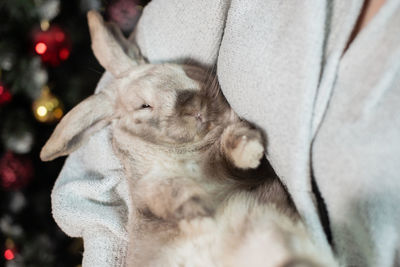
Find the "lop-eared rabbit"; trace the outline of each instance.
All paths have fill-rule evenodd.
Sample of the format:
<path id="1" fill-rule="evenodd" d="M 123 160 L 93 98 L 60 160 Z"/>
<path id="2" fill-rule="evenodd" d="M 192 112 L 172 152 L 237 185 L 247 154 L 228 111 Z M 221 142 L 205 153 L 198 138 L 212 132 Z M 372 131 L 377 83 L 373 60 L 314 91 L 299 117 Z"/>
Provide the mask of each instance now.
<path id="1" fill-rule="evenodd" d="M 285 188 L 276 177 L 268 174 L 268 166 L 264 158 L 265 138 L 257 128 L 238 117 L 228 104 L 220 90 L 215 75 L 197 66 L 181 64 L 148 64 L 135 45 L 127 41 L 115 26 L 105 23 L 98 13 L 90 11 L 88 16 L 93 52 L 100 63 L 114 78 L 107 88 L 81 102 L 62 119 L 41 152 L 41 159 L 47 161 L 70 153 L 79 147 L 94 133 L 107 126 L 111 126 L 113 150 L 123 164 L 132 199 L 132 207 L 128 227 L 130 244 L 126 266 L 215 266 L 228 267 L 251 266 L 334 266 L 332 259 L 317 249 L 311 240 Z"/>

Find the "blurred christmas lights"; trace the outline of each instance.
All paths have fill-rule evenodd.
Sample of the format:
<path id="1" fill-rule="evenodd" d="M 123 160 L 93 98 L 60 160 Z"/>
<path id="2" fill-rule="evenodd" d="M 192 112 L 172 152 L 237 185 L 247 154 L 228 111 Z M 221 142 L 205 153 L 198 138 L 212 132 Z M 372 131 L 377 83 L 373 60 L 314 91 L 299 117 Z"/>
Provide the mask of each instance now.
<path id="1" fill-rule="evenodd" d="M 63 29 L 57 26 L 49 26 L 46 30 L 41 24 L 41 29 L 35 30 L 33 34 L 34 48 L 36 54 L 40 55 L 42 62 L 49 64 L 52 66 L 57 66 L 63 61 L 68 60 L 71 50 L 71 45 L 69 39 Z"/>
<path id="2" fill-rule="evenodd" d="M 18 108 L 13 108 L 11 107 L 7 109 L 8 116 L 4 116 L 2 119 L 0 131 L 0 139 L 5 149 L 14 152 L 18 154 L 25 154 L 31 152 L 32 147 L 34 143 L 34 131 L 32 126 L 30 117 L 25 111 Z"/>
<path id="3" fill-rule="evenodd" d="M 42 20 L 40 23 L 40 27 L 42 31 L 46 31 L 48 30 L 50 26 L 50 22 L 47 20 Z"/>
<path id="4" fill-rule="evenodd" d="M 26 186 L 30 182 L 33 177 L 33 165 L 31 161 L 28 157 L 21 156 L 8 151 L 0 159 L 0 185 L 3 189 L 8 190 L 18 190 Z"/>
<path id="5" fill-rule="evenodd" d="M 61 102 L 57 97 L 50 93 L 49 87 L 45 86 L 42 90 L 41 96 L 36 100 L 34 101 L 33 105 L 33 109 L 34 115 L 37 120 L 41 122 L 49 123 L 59 121 L 63 115 L 63 106 Z"/>
<path id="6" fill-rule="evenodd" d="M 15 257 L 14 252 L 10 249 L 6 249 L 4 253 L 4 258 L 7 260 L 13 260 Z"/>
<path id="7" fill-rule="evenodd" d="M 35 47 L 35 50 L 37 54 L 41 55 L 45 53 L 47 49 L 47 45 L 46 44 L 42 42 L 38 42 Z"/>
<path id="8" fill-rule="evenodd" d="M 12 97 L 11 93 L 9 91 L 4 85 L 0 83 L 0 105 L 5 104 L 11 101 Z"/>

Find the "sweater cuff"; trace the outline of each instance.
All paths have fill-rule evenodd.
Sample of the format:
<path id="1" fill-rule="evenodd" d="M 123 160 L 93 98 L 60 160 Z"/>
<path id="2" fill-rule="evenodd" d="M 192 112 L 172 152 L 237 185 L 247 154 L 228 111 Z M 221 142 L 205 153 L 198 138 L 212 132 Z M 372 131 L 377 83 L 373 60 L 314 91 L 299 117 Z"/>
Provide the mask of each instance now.
<path id="1" fill-rule="evenodd" d="M 99 230 L 100 231 L 85 233 L 83 235 L 84 245 L 84 249 L 82 265 L 84 267 L 124 267 L 126 258 L 128 242 L 115 236 L 111 232 Z"/>

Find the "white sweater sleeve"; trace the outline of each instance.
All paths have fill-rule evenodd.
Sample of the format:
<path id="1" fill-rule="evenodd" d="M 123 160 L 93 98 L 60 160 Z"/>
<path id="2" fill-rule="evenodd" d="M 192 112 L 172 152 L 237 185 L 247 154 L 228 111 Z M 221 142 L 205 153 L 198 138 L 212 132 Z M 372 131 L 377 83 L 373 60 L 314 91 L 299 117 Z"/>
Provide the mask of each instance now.
<path id="1" fill-rule="evenodd" d="M 83 266 L 123 266 L 126 253 L 127 237 L 125 226 L 128 216 L 129 199 L 126 182 L 118 161 L 112 153 L 109 138 L 109 132 L 107 128 L 91 137 L 88 143 L 70 155 L 66 162 L 54 187 L 52 194 L 52 207 L 55 220 L 65 233 L 73 237 L 84 237 L 84 253 Z"/>

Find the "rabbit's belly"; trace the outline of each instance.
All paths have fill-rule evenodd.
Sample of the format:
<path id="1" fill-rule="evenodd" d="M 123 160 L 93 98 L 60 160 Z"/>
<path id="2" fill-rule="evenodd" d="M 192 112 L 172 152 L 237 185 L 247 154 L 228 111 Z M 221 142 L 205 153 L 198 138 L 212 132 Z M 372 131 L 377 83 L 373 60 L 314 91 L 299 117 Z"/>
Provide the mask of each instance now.
<path id="1" fill-rule="evenodd" d="M 153 161 L 150 168 L 148 175 L 164 176 L 165 177 L 180 177 L 191 178 L 195 180 L 199 180 L 203 177 L 203 173 L 200 160 L 180 157 L 166 156 L 161 159 Z"/>

